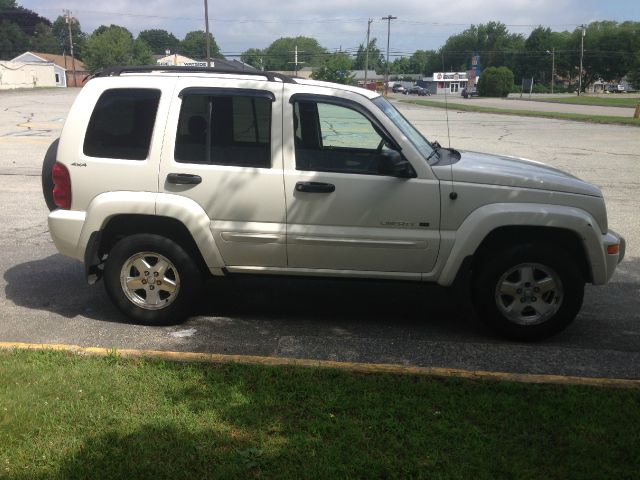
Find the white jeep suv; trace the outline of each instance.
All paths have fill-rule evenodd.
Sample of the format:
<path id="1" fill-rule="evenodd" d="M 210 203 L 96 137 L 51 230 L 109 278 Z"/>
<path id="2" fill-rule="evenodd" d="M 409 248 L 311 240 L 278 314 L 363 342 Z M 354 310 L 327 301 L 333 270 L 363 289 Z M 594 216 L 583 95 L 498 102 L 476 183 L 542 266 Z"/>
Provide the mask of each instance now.
<path id="1" fill-rule="evenodd" d="M 83 261 L 90 284 L 103 277 L 109 296 L 124 313 L 138 322 L 161 324 L 177 322 L 187 317 L 205 277 L 240 273 L 388 279 L 452 285 L 457 278 L 468 280 L 478 317 L 509 338 L 530 340 L 548 337 L 569 325 L 581 307 L 585 282 L 605 284 L 624 255 L 624 240 L 608 228 L 605 204 L 599 189 L 563 172 L 536 162 L 443 148 L 426 140 L 384 97 L 365 89 L 288 77 L 268 72 L 236 72 L 211 69 L 155 66 L 114 68 L 97 75 L 84 86 L 70 111 L 57 146 L 53 144 L 43 166 L 44 193 L 52 210 L 48 218 L 51 235 L 59 252 Z"/>

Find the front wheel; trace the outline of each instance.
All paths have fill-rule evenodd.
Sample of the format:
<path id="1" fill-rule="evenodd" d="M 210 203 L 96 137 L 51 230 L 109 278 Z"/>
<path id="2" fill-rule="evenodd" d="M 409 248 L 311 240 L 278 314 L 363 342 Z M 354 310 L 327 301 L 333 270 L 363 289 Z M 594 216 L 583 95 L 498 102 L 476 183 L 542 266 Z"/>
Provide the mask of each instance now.
<path id="1" fill-rule="evenodd" d="M 146 234 L 137 234 L 123 238 L 112 249 L 106 261 L 104 276 L 106 290 L 112 300 L 123 313 L 135 321 L 145 324 L 160 325 L 176 324 L 182 321 L 190 314 L 201 287 L 201 276 L 195 262 L 180 245 L 169 239 L 158 235 Z"/>
<path id="2" fill-rule="evenodd" d="M 489 256 L 479 263 L 473 275 L 473 298 L 475 307 L 482 320 L 505 337 L 516 340 L 533 341 L 547 338 L 565 329 L 576 317 L 581 307 L 584 294 L 584 280 L 580 270 L 570 254 L 559 249 L 535 245 L 522 245 L 499 251 L 493 256 Z"/>

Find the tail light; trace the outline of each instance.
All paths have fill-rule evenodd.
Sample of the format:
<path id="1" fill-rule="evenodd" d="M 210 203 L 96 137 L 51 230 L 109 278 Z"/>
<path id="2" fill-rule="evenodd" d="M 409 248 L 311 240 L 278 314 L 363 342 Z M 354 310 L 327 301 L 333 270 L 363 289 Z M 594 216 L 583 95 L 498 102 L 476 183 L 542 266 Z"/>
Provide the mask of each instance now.
<path id="1" fill-rule="evenodd" d="M 54 202 L 60 209 L 70 209 L 72 197 L 70 176 L 67 168 L 62 164 L 57 162 L 53 165 L 52 172 L 52 177 L 54 186 L 53 191 L 53 196 Z"/>

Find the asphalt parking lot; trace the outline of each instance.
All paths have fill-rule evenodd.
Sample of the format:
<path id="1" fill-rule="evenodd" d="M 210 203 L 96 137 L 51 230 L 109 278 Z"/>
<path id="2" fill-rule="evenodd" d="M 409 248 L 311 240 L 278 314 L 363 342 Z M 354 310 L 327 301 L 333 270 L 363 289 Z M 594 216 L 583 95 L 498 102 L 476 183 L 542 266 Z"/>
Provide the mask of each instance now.
<path id="1" fill-rule="evenodd" d="M 430 366 L 523 373 L 539 373 L 620 378 L 640 378 L 640 144 L 640 128 L 448 111 L 426 108 L 398 103 L 400 110 L 430 138 L 457 148 L 526 157 L 554 165 L 601 187 L 607 201 L 610 226 L 624 235 L 628 242 L 627 256 L 609 285 L 587 288 L 584 306 L 576 322 L 562 334 L 539 344 L 518 344 L 497 339 L 485 330 L 454 292 L 436 287 L 401 283 L 244 278 L 210 284 L 210 294 L 203 300 L 198 315 L 182 325 L 158 328 L 128 324 L 109 302 L 101 285 L 91 287 L 84 283 L 81 264 L 57 254 L 48 234 L 46 220 L 47 211 L 40 190 L 41 162 L 47 147 L 58 135 L 76 92 L 69 89 L 10 92 L 0 92 L 0 174 L 4 187 L 0 192 L 0 243 L 1 247 L 0 342 L 64 343 L 88 346 L 205 352 Z"/>

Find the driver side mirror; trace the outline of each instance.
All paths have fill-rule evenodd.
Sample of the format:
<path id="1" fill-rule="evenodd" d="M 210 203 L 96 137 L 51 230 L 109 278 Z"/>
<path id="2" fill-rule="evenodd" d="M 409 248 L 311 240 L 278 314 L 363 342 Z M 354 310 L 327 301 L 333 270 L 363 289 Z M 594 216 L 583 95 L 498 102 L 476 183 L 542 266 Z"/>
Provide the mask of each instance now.
<path id="1" fill-rule="evenodd" d="M 380 174 L 387 175 L 399 178 L 414 178 L 416 174 L 412 166 L 401 154 L 401 153 L 395 150 L 385 150 L 379 154 L 378 170 Z"/>

